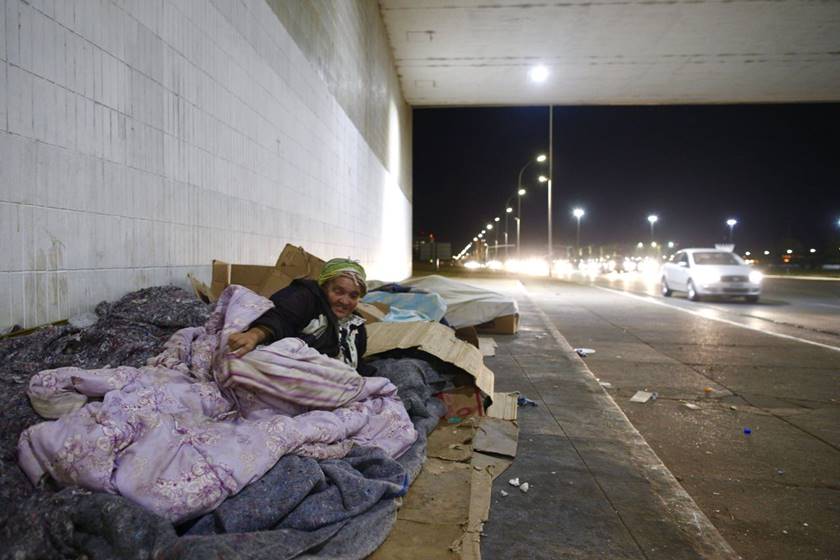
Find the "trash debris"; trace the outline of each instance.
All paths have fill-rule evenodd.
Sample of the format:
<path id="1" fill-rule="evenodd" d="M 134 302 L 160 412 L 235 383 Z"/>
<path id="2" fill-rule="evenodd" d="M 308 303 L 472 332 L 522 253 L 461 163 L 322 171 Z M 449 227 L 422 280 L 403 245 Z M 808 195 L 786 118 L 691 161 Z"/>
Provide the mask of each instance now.
<path id="1" fill-rule="evenodd" d="M 517 398 L 517 402 L 518 406 L 538 406 L 538 403 L 528 398 L 521 395 L 520 394 Z"/>
<path id="2" fill-rule="evenodd" d="M 686 403 L 683 403 L 685 407 L 690 409 L 692 410 L 696 410 L 700 409 L 700 406 L 696 405 L 696 404 L 688 402 L 684 402 Z"/>
<path id="3" fill-rule="evenodd" d="M 551 471 L 551 474 L 554 475 L 556 474 L 556 471 Z"/>
<path id="4" fill-rule="evenodd" d="M 524 482 L 519 486 L 520 490 L 524 493 L 527 493 L 530 487 L 529 483 L 528 482 Z M 807 524 L 804 525 L 807 526 Z"/>
<path id="5" fill-rule="evenodd" d="M 518 477 L 517 478 L 513 478 L 508 481 L 508 483 L 512 486 L 516 487 L 520 486 L 520 481 Z"/>
<path id="6" fill-rule="evenodd" d="M 503 490 L 501 490 L 500 493 L 503 497 L 506 497 L 510 494 L 507 491 Z"/>
<path id="7" fill-rule="evenodd" d="M 786 474 L 785 473 L 784 469 L 779 468 L 777 469 L 776 470 L 776 474 L 781 476 L 782 475 Z"/>
<path id="8" fill-rule="evenodd" d="M 810 525 L 806 522 L 802 522 L 804 523 L 802 524 L 804 527 L 808 527 Z"/>
<path id="9" fill-rule="evenodd" d="M 707 396 L 714 392 L 714 388 L 708 386 L 704 388 L 704 392 Z"/>
<path id="10" fill-rule="evenodd" d="M 604 381 L 600 381 L 599 383 L 602 387 L 607 388 L 612 388 L 612 384 L 609 382 Z"/>
<path id="11" fill-rule="evenodd" d="M 597 352 L 593 349 L 589 348 L 574 348 L 575 352 L 581 357 L 586 357 Z"/>
<path id="12" fill-rule="evenodd" d="M 737 407 L 734 405 L 730 405 L 730 407 L 729 408 L 734 411 L 735 410 L 737 410 Z"/>
<path id="13" fill-rule="evenodd" d="M 639 390 L 631 397 L 630 402 L 646 403 L 657 398 L 658 394 L 656 392 L 652 392 Z"/>
<path id="14" fill-rule="evenodd" d="M 747 427 L 746 426 L 743 430 L 744 435 L 750 435 L 752 432 L 751 428 Z"/>

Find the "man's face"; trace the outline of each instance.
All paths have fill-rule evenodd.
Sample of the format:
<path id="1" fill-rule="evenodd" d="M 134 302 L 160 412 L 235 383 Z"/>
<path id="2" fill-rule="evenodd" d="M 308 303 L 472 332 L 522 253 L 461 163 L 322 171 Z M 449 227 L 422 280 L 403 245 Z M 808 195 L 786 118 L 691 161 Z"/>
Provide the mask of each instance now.
<path id="1" fill-rule="evenodd" d="M 340 276 L 329 281 L 324 287 L 330 307 L 337 318 L 343 319 L 351 315 L 355 309 L 361 296 L 361 292 L 355 283 L 349 278 L 345 276 Z"/>

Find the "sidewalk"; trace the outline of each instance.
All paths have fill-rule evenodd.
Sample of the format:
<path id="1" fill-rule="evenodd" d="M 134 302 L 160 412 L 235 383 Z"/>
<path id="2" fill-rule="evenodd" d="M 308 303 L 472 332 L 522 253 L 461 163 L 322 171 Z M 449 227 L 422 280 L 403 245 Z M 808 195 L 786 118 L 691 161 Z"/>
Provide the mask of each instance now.
<path id="1" fill-rule="evenodd" d="M 734 558 L 738 557 L 646 443 L 561 334 L 523 291 L 509 293 L 519 301 L 521 319 L 520 330 L 516 336 L 493 336 L 498 345 L 495 357 L 486 358 L 486 363 L 496 374 L 496 391 L 519 391 L 539 405 L 519 408 L 519 450 L 515 462 L 494 484 L 491 512 L 482 537 L 482 557 L 488 560 L 515 558 L 550 559 L 647 559 Z M 527 494 L 508 484 L 509 479 L 517 477 L 531 486 Z"/>

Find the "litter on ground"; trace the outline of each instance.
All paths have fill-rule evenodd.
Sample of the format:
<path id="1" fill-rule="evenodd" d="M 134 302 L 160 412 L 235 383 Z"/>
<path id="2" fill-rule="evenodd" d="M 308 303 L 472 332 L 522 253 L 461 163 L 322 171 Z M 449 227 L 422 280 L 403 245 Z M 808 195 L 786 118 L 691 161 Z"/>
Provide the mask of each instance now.
<path id="1" fill-rule="evenodd" d="M 657 393 L 647 391 L 639 390 L 631 397 L 630 402 L 646 403 L 657 398 Z"/>
<path id="2" fill-rule="evenodd" d="M 510 485 L 516 487 L 520 486 L 520 481 L 518 477 L 517 478 L 513 478 L 508 481 Z"/>
<path id="3" fill-rule="evenodd" d="M 593 349 L 589 348 L 584 348 L 580 347 L 582 348 L 576 348 L 574 349 L 577 354 L 581 357 L 586 357 L 597 352 Z"/>

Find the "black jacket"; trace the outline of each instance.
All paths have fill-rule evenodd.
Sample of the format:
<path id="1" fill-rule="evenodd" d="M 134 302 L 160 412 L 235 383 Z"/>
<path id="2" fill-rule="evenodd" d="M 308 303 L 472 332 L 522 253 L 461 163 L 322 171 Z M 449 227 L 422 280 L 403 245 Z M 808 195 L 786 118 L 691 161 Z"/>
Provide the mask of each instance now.
<path id="1" fill-rule="evenodd" d="M 328 356 L 340 359 L 338 329 L 338 320 L 330 308 L 326 295 L 315 281 L 308 279 L 298 279 L 271 296 L 274 308 L 270 309 L 253 322 L 250 327 L 260 326 L 266 328 L 271 334 L 263 343 L 268 344 L 280 339 L 288 337 L 300 338 L 311 347 Z M 358 325 L 355 340 L 358 359 L 357 370 L 362 374 L 370 374 L 371 369 L 363 363 L 361 358 L 366 351 L 367 337 L 365 325 Z M 317 319 L 321 314 L 327 319 L 328 327 L 318 334 L 306 334 L 302 332 L 313 319 Z"/>

